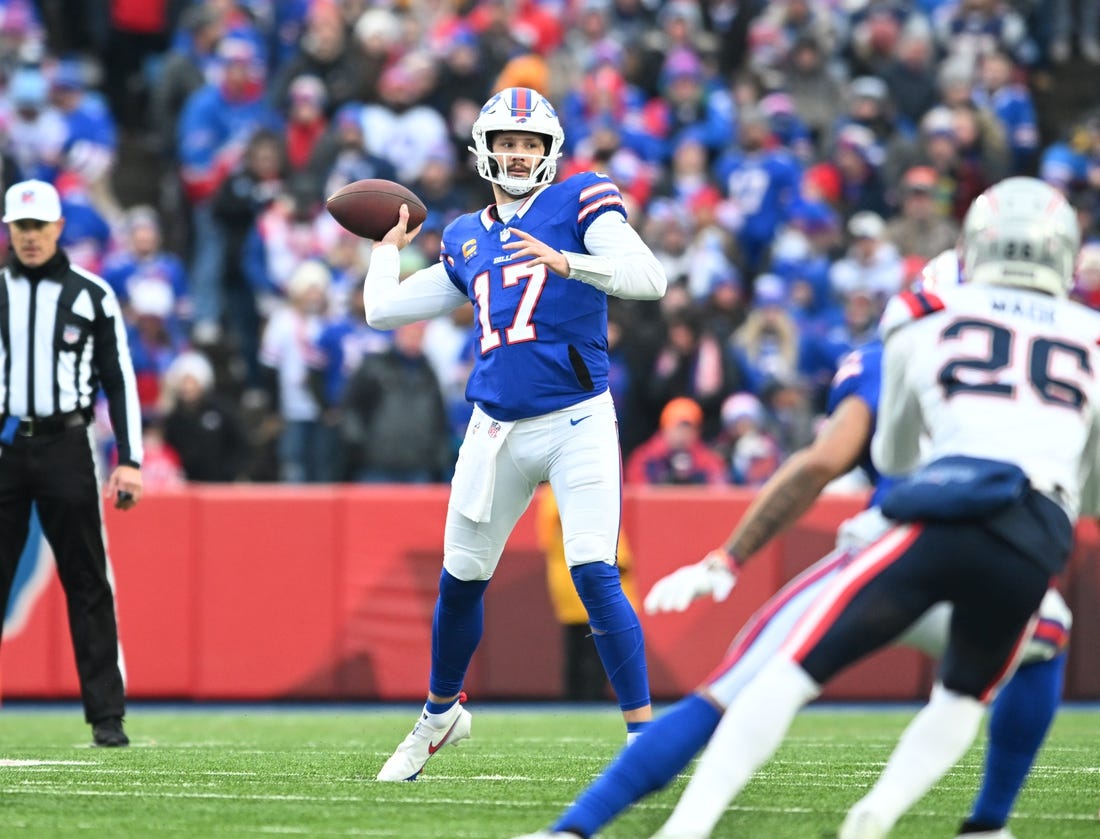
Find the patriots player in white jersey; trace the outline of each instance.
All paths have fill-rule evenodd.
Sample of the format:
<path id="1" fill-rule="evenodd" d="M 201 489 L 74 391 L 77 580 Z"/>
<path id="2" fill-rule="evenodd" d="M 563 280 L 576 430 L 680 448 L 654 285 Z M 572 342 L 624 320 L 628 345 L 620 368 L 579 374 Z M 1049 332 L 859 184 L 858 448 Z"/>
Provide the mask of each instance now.
<path id="1" fill-rule="evenodd" d="M 721 603 L 733 589 L 740 566 L 801 516 L 829 482 L 859 465 L 876 485 L 867 510 L 840 525 L 836 549 L 799 575 L 765 603 L 739 632 L 722 662 L 693 693 L 667 710 L 595 780 L 557 820 L 552 828 L 520 839 L 587 839 L 632 804 L 673 780 L 712 736 L 724 710 L 764 664 L 776 655 L 803 615 L 819 600 L 833 578 L 862 550 L 884 534 L 891 525 L 876 506 L 892 484 L 877 474 L 869 455 L 879 401 L 882 344 L 876 341 L 851 353 L 839 367 L 828 396 L 829 419 L 813 445 L 793 455 L 764 486 L 724 544 L 695 564 L 686 565 L 658 581 L 646 596 L 645 607 L 651 613 L 682 611 L 696 598 L 710 596 Z M 1020 668 L 994 702 L 984 780 L 969 817 L 960 829 L 960 839 L 1009 839 L 1004 825 L 1057 709 L 1066 662 L 1070 614 L 1060 595 L 1052 589 L 1044 599 L 1040 620 Z M 936 306 L 934 292 L 960 283 L 957 253 L 951 249 L 929 262 L 916 289 L 904 297 L 915 307 Z M 897 641 L 937 657 L 943 654 L 949 632 L 950 606 L 942 603 L 932 609 Z"/>
<path id="2" fill-rule="evenodd" d="M 661 839 L 707 837 L 733 797 L 777 748 L 795 714 L 835 673 L 901 634 L 934 603 L 949 601 L 954 609 L 946 651 L 931 698 L 907 728 L 878 783 L 850 811 L 840 830 L 840 839 L 878 839 L 950 769 L 972 743 L 987 703 L 1016 666 L 1051 577 L 1060 572 L 1068 559 L 1075 518 L 1100 513 L 1100 483 L 1095 450 L 1100 439 L 1100 385 L 1094 372 L 1100 364 L 1100 315 L 1067 299 L 1080 235 L 1075 214 L 1058 192 L 1034 178 L 1010 178 L 991 187 L 967 210 L 962 243 L 964 286 L 916 299 L 902 295 L 892 300 L 883 316 L 883 382 L 872 452 L 875 465 L 887 474 L 909 474 L 883 496 L 882 511 L 899 523 L 842 569 L 784 644 L 779 656 L 764 666 L 727 709 L 673 813 L 657 835 Z"/>
<path id="3" fill-rule="evenodd" d="M 407 208 L 402 208 L 399 223 L 375 244 L 364 286 L 365 317 L 372 327 L 385 329 L 444 314 L 471 300 L 475 308 L 478 351 L 466 391 L 474 408 L 455 468 L 445 529 L 443 566 L 434 618 L 428 700 L 417 724 L 377 774 L 381 781 L 415 780 L 434 751 L 470 735 L 470 713 L 461 705 L 463 681 L 484 627 L 482 598 L 510 534 L 540 482 L 549 481 L 560 506 L 567 564 L 589 617 L 595 643 L 626 721 L 629 741 L 652 719 L 643 637 L 636 614 L 623 594 L 615 561 L 621 503 L 621 470 L 615 410 L 608 387 L 607 296 L 649 300 L 662 298 L 668 282 L 661 264 L 627 222 L 619 188 L 604 175 L 584 173 L 553 183 L 564 135 L 553 106 L 535 90 L 511 87 L 490 98 L 471 129 L 478 173 L 492 184 L 495 204 L 454 220 L 443 232 L 440 262 L 399 281 L 399 252 L 419 231 L 407 231 Z"/>

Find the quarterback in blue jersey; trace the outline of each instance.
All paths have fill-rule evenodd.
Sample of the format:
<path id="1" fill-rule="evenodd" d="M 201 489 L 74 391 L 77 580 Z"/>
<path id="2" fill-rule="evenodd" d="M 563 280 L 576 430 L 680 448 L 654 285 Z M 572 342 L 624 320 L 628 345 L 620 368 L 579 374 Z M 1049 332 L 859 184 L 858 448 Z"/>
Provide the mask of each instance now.
<path id="1" fill-rule="evenodd" d="M 552 828 L 520 839 L 587 839 L 629 806 L 672 781 L 711 738 L 725 710 L 763 665 L 774 657 L 797 623 L 824 594 L 829 581 L 861 550 L 889 527 L 876 506 L 886 486 L 871 466 L 870 447 L 879 402 L 882 344 L 876 341 L 851 353 L 839 367 L 829 394 L 829 419 L 812 445 L 792 455 L 761 490 L 725 544 L 698 563 L 682 567 L 656 583 L 644 602 L 648 612 L 682 611 L 696 598 L 708 595 L 722 602 L 734 586 L 738 566 L 798 519 L 830 481 L 860 465 L 877 484 L 868 509 L 841 525 L 835 550 L 797 576 L 760 608 L 736 636 L 721 664 L 696 691 L 659 716 L 556 821 Z M 1054 591 L 1044 603 L 1043 621 L 1028 652 L 1027 665 L 1020 668 L 995 702 L 990 728 L 990 743 L 982 790 L 959 836 L 1010 839 L 1003 826 L 1060 701 L 1069 618 L 1068 608 Z M 937 606 L 898 641 L 936 655 L 943 652 L 950 612 Z"/>
<path id="2" fill-rule="evenodd" d="M 396 226 L 375 244 L 364 286 L 365 315 L 370 326 L 383 330 L 443 314 L 471 300 L 476 315 L 475 358 L 466 393 L 474 408 L 456 464 L 445 527 L 443 567 L 434 619 L 428 700 L 417 724 L 377 774 L 381 781 L 415 780 L 434 751 L 470 735 L 470 714 L 461 704 L 464 677 L 483 630 L 483 596 L 510 534 L 540 482 L 549 481 L 560 506 L 567 564 L 592 626 L 592 636 L 626 721 L 628 742 L 652 719 L 643 637 L 637 617 L 622 591 L 615 558 L 621 505 L 620 455 L 615 410 L 608 387 L 607 296 L 654 300 L 664 295 L 668 280 L 660 263 L 627 222 L 620 190 L 607 177 L 584 172 L 554 184 L 564 134 L 552 104 L 533 89 L 511 87 L 490 98 L 471 129 L 478 174 L 493 185 L 494 205 L 454 220 L 443 232 L 440 261 L 399 282 L 399 252 L 419 231 L 407 231 L 407 207 Z"/>

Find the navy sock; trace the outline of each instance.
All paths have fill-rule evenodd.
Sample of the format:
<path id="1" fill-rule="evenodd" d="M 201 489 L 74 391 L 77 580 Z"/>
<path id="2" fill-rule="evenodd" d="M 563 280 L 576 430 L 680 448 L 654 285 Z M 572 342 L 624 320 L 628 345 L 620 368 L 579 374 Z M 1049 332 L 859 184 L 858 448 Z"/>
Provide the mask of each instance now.
<path id="1" fill-rule="evenodd" d="M 552 830 L 577 832 L 586 837 L 591 836 L 626 809 L 648 794 L 664 787 L 682 771 L 707 742 L 721 719 L 721 712 L 709 702 L 693 694 L 678 702 L 652 722 L 632 744 L 623 749 L 602 775 L 585 790 L 553 826 Z"/>
<path id="2" fill-rule="evenodd" d="M 439 594 L 433 620 L 430 692 L 438 696 L 448 697 L 459 694 L 470 662 L 482 636 L 483 628 L 483 596 L 489 580 L 460 581 L 444 569 L 440 577 Z"/>
<path id="3" fill-rule="evenodd" d="M 997 829 L 1005 824 L 1053 719 L 1060 701 L 1067 655 L 1063 653 L 1050 660 L 1021 666 L 994 700 L 989 721 L 989 736 L 982 785 L 967 823 Z"/>
<path id="4" fill-rule="evenodd" d="M 631 710 L 643 707 L 650 703 L 648 677 L 643 636 L 636 614 L 622 590 L 618 568 L 601 562 L 593 562 L 571 568 L 571 574 L 578 593 L 587 611 L 595 645 L 622 710 Z"/>

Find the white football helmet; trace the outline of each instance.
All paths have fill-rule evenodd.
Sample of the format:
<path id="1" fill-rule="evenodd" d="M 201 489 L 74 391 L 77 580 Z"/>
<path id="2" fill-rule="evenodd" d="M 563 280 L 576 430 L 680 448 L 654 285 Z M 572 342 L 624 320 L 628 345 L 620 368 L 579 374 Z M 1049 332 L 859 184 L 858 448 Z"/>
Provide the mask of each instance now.
<path id="1" fill-rule="evenodd" d="M 476 155 L 477 171 L 481 177 L 500 186 L 506 192 L 515 196 L 523 196 L 538 186 L 552 183 L 556 175 L 557 163 L 564 140 L 564 133 L 554 108 L 548 100 L 536 91 L 529 88 L 513 87 L 500 91 L 486 102 L 472 128 L 473 147 L 468 149 Z M 545 152 L 526 178 L 511 178 L 499 166 L 490 149 L 492 134 L 500 131 L 519 131 L 539 134 L 547 140 Z"/>
<path id="2" fill-rule="evenodd" d="M 962 284 L 962 268 L 958 252 L 954 247 L 940 253 L 934 257 L 922 268 L 913 290 L 920 291 L 936 292 Z"/>
<path id="3" fill-rule="evenodd" d="M 1080 240 L 1080 231 L 1076 214 L 1060 192 L 1042 181 L 1029 177 L 1011 177 L 992 186 L 974 200 L 964 219 L 962 238 L 963 273 L 967 282 L 1030 288 L 1058 296 L 1066 296 L 1072 286 L 1075 262 Z"/>

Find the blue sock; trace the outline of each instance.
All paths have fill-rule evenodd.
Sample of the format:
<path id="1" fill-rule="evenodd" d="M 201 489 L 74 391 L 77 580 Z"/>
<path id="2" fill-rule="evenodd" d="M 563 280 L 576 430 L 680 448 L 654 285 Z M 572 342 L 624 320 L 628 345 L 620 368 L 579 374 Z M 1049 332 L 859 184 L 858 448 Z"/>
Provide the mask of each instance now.
<path id="1" fill-rule="evenodd" d="M 457 695 L 461 690 L 469 664 L 482 636 L 483 628 L 483 596 L 489 580 L 460 581 L 444 569 L 440 579 L 438 598 L 433 619 L 430 691 L 435 695 L 447 697 Z"/>
<path id="2" fill-rule="evenodd" d="M 989 725 L 989 736 L 982 785 L 967 824 L 995 828 L 1004 826 L 1053 719 L 1061 698 L 1067 655 L 1063 653 L 1050 660 L 1021 666 L 993 702 Z"/>
<path id="3" fill-rule="evenodd" d="M 622 590 L 618 568 L 602 562 L 593 562 L 570 568 L 571 575 L 578 593 L 587 611 L 594 641 L 602 663 L 618 699 L 619 707 L 625 711 L 644 707 L 650 703 L 648 677 L 643 636 L 636 614 Z"/>
<path id="4" fill-rule="evenodd" d="M 573 831 L 589 838 L 626 809 L 648 794 L 664 787 L 682 771 L 707 742 L 721 719 L 721 712 L 709 702 L 693 694 L 678 702 L 652 722 L 632 744 L 623 749 L 601 776 L 586 789 L 551 828 L 556 831 Z"/>

